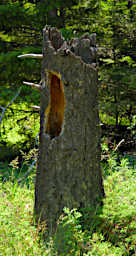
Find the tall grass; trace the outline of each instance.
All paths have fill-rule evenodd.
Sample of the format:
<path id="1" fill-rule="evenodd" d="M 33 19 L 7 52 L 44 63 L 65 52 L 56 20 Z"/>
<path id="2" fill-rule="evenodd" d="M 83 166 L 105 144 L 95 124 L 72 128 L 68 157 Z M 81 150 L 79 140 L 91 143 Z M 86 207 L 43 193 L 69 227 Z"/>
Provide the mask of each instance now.
<path id="1" fill-rule="evenodd" d="M 128 164 L 127 160 L 123 159 L 119 165 L 114 158 L 109 158 L 108 163 L 103 169 L 105 178 L 104 183 L 106 195 L 103 208 L 98 210 L 93 219 L 91 216 L 92 214 L 91 209 L 85 209 L 84 213 L 80 212 L 75 209 L 70 210 L 65 208 L 64 210 L 65 214 L 60 217 L 57 233 L 52 239 L 44 242 L 42 238 L 42 227 L 35 227 L 33 218 L 34 196 L 34 184 L 29 179 L 29 186 L 26 184 L 20 185 L 12 179 L 12 181 L 2 182 L 0 184 L 0 256 L 22 256 L 29 255 L 35 256 L 39 255 L 43 256 L 50 255 L 66 256 L 70 255 L 77 256 L 94 256 L 112 256 L 116 255 L 121 256 L 125 256 L 136 255 L 136 170 Z"/>

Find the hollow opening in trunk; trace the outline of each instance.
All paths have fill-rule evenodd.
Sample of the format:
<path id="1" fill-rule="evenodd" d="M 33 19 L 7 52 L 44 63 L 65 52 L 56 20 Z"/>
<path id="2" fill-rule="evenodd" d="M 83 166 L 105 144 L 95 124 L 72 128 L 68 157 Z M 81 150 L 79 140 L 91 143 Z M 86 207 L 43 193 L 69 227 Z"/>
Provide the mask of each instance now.
<path id="1" fill-rule="evenodd" d="M 46 110 L 45 111 L 46 119 L 45 132 L 50 135 L 51 139 L 52 139 L 55 137 L 59 136 L 62 131 L 63 127 L 64 119 L 64 112 L 66 103 L 64 93 L 64 86 L 62 81 L 60 75 L 55 72 L 49 72 L 48 74 L 48 78 L 50 91 L 50 95 L 49 104 Z"/>

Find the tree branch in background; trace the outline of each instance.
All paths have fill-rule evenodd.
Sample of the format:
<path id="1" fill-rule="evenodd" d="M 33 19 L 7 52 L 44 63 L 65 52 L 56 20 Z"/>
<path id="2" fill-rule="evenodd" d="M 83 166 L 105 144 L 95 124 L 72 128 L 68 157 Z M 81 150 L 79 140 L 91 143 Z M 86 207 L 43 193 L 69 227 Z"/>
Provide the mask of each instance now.
<path id="1" fill-rule="evenodd" d="M 38 111 L 40 110 L 40 106 L 33 105 L 30 107 Z"/>
<path id="2" fill-rule="evenodd" d="M 125 141 L 123 138 L 117 145 L 115 149 L 114 148 L 114 152 L 116 152 L 122 143 L 126 142 Z"/>
<path id="3" fill-rule="evenodd" d="M 22 88 L 20 87 L 17 93 L 12 99 L 9 103 L 5 108 L 1 106 L 0 107 L 2 109 L 2 113 L 0 117 L 0 133 L 1 131 L 1 123 L 4 116 L 5 112 L 14 101 L 19 95 L 21 91 Z"/>
<path id="4" fill-rule="evenodd" d="M 41 85 L 40 84 L 30 83 L 32 82 L 27 82 L 23 81 L 23 84 L 27 85 L 32 86 L 32 88 L 36 90 L 40 90 L 41 89 Z"/>
<path id="5" fill-rule="evenodd" d="M 39 58 L 39 59 L 43 58 L 43 55 L 41 54 L 25 54 L 17 56 L 19 58 Z"/>

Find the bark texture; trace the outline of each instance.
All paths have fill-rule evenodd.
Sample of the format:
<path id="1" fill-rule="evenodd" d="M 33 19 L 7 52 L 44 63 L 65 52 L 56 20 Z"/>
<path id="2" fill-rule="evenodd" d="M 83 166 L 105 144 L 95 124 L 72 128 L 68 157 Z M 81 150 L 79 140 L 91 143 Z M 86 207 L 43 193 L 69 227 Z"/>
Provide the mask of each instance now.
<path id="1" fill-rule="evenodd" d="M 70 208 L 95 207 L 99 204 L 99 200 L 104 197 L 104 193 L 100 163 L 100 133 L 98 112 L 97 91 L 98 91 L 97 84 L 96 54 L 95 39 L 95 35 L 86 35 L 80 38 L 73 39 L 69 42 L 65 42 L 61 34 L 57 29 L 46 26 L 43 31 L 43 53 L 42 76 L 41 109 L 41 117 L 40 138 L 39 155 L 36 179 L 35 192 L 35 212 L 37 221 L 46 221 L 49 233 L 55 232 L 56 223 L 59 217 L 62 213 L 65 206 Z M 66 102 L 63 131 L 61 135 L 52 139 L 44 133 L 45 113 L 49 100 L 49 91 L 47 87 L 47 76 L 48 70 L 55 72 L 60 73 L 64 86 L 64 91 Z"/>

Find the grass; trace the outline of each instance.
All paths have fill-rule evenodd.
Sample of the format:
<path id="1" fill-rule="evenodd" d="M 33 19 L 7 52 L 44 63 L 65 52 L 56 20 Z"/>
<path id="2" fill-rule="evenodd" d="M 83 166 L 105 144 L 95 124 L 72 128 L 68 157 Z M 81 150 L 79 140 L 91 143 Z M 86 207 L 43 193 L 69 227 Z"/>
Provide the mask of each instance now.
<path id="1" fill-rule="evenodd" d="M 48 255 L 69 256 L 71 255 L 76 256 L 84 255 L 82 256 L 112 256 L 116 255 L 121 256 L 125 256 L 136 255 L 136 170 L 128 164 L 127 159 L 123 159 L 119 165 L 114 158 L 108 160 L 108 165 L 103 169 L 105 178 L 104 183 L 105 187 L 106 197 L 104 200 L 104 206 L 102 211 L 98 211 L 93 219 L 91 218 L 90 209 L 86 209 L 84 216 L 84 223 L 82 220 L 82 214 L 75 209 L 71 210 L 64 208 L 65 215 L 60 216 L 57 234 L 47 242 L 43 242 L 42 237 L 41 227 L 35 227 L 33 223 L 34 186 L 31 178 L 28 184 L 20 185 L 12 181 L 0 182 L 0 256 L 20 256 L 31 255 L 35 256 L 39 255 L 44 256 Z"/>
<path id="2" fill-rule="evenodd" d="M 34 197 L 33 188 L 29 189 L 25 185 L 21 187 L 16 184 L 13 185 L 11 182 L 1 184 L 0 192 L 1 196 L 0 217 L 0 255 L 4 256 L 9 255 L 9 256 L 14 255 L 21 255 L 19 256 L 28 255 L 43 255 L 40 247 L 39 238 L 37 234 L 37 231 L 33 224 L 33 203 Z"/>

